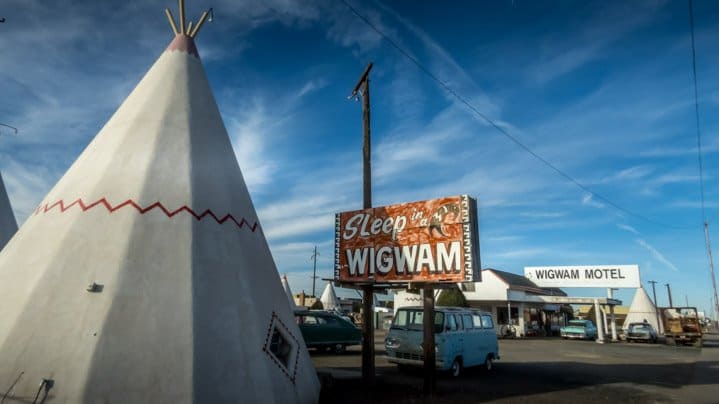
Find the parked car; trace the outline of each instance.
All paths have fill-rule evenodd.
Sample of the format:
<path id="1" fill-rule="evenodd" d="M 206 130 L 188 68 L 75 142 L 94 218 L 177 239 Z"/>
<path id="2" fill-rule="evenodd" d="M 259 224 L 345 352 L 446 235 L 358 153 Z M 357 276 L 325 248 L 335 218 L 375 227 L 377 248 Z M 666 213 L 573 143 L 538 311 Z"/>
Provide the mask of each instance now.
<path id="1" fill-rule="evenodd" d="M 566 339 L 570 338 L 585 339 L 597 339 L 597 329 L 594 325 L 590 320 L 570 320 L 567 325 L 560 329 L 560 334 L 562 338 Z"/>
<path id="2" fill-rule="evenodd" d="M 451 307 L 436 307 L 434 320 L 435 338 L 436 366 L 438 370 L 450 372 L 452 376 L 459 376 L 464 367 L 483 365 L 489 372 L 493 367 L 493 361 L 499 359 L 498 343 L 494 324 L 491 314 L 467 308 Z M 404 307 L 397 310 L 385 341 L 387 360 L 400 366 L 424 366 L 423 335 L 424 312 L 422 307 Z"/>
<path id="3" fill-rule="evenodd" d="M 321 351 L 330 349 L 337 353 L 341 353 L 345 351 L 347 346 L 362 344 L 362 331 L 350 321 L 334 313 L 325 311 L 296 311 L 295 318 L 307 347 L 314 348 Z"/>
<path id="4" fill-rule="evenodd" d="M 627 342 L 632 342 L 639 341 L 655 343 L 657 342 L 658 336 L 656 331 L 650 323 L 630 323 L 625 334 L 625 338 Z"/>

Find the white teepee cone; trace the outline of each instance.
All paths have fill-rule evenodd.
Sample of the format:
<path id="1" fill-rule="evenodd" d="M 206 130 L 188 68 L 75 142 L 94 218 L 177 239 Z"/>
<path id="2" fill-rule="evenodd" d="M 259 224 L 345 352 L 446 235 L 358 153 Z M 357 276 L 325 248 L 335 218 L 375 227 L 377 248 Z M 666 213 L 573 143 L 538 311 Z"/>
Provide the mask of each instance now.
<path id="1" fill-rule="evenodd" d="M 192 38 L 180 33 L 106 124 L 0 254 L 0 383 L 5 391 L 12 382 L 13 402 L 31 402 L 42 379 L 54 402 L 201 403 L 232 402 L 260 403 L 317 402 L 319 391 L 317 376 L 290 308 Z"/>
<path id="2" fill-rule="evenodd" d="M 283 274 L 282 279 L 282 285 L 285 292 L 288 298 L 289 304 L 290 304 L 290 308 L 293 310 L 297 309 L 297 306 L 294 300 L 294 298 L 287 279 L 286 275 Z"/>
<path id="3" fill-rule="evenodd" d="M 0 174 L 0 249 L 2 249 L 18 230 L 18 226 L 10 203 L 2 177 Z"/>
<path id="4" fill-rule="evenodd" d="M 644 289 L 640 286 L 636 291 L 626 318 L 622 327 L 626 330 L 630 323 L 644 322 L 645 320 L 651 324 L 655 329 L 659 331 L 661 330 L 657 322 L 657 314 L 655 306 Z"/>
<path id="5" fill-rule="evenodd" d="M 322 303 L 324 310 L 340 310 L 341 308 L 340 304 L 335 292 L 332 282 L 328 281 L 326 288 L 324 290 L 320 300 Z"/>

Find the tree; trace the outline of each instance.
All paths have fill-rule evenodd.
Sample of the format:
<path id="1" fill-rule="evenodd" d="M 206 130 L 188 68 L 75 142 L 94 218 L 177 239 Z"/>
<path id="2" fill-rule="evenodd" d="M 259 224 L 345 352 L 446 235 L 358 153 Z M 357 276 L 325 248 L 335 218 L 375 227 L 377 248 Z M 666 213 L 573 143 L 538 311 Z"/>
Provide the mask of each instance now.
<path id="1" fill-rule="evenodd" d="M 459 289 L 455 288 L 449 289 L 443 289 L 436 301 L 436 306 L 447 306 L 464 307 L 468 307 L 467 301 L 463 293 Z"/>
<path id="2" fill-rule="evenodd" d="M 320 300 L 316 300 L 311 306 L 310 309 L 313 310 L 323 310 L 323 305 L 321 301 Z"/>

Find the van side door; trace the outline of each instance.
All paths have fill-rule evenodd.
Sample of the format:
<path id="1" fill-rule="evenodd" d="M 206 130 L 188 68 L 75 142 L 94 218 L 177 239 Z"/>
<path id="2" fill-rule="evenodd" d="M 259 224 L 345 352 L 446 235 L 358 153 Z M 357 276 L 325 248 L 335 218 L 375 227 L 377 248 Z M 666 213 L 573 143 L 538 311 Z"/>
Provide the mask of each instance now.
<path id="1" fill-rule="evenodd" d="M 462 356 L 462 352 L 464 348 L 463 344 L 464 344 L 461 332 L 461 319 L 453 313 L 445 313 L 445 343 L 447 347 L 445 359 L 448 363 L 458 356 Z"/>
<path id="2" fill-rule="evenodd" d="M 481 363 L 479 356 L 480 352 L 480 346 L 481 328 L 475 328 L 473 318 L 471 313 L 463 313 L 461 314 L 464 331 L 464 366 L 473 366 Z"/>

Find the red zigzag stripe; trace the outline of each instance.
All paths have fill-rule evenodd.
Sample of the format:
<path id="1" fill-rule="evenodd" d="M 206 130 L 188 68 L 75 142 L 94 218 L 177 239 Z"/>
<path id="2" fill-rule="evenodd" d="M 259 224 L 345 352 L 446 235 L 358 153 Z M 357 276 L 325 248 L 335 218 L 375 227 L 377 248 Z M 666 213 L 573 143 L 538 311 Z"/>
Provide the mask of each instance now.
<path id="1" fill-rule="evenodd" d="M 200 214 L 197 213 L 189 207 L 184 205 L 173 211 L 171 211 L 158 201 L 144 208 L 139 205 L 134 201 L 129 199 L 116 206 L 112 206 L 104 197 L 88 205 L 83 202 L 82 198 L 79 198 L 66 206 L 63 200 L 59 200 L 51 205 L 47 203 L 36 208 L 34 215 L 41 213 L 45 213 L 57 207 L 59 207 L 61 213 L 63 213 L 72 207 L 76 205 L 84 212 L 99 205 L 104 205 L 107 210 L 112 213 L 126 206 L 133 206 L 140 214 L 144 214 L 158 207 L 169 219 L 183 211 L 187 212 L 199 221 L 208 216 L 212 217 L 218 224 L 222 224 L 228 221 L 232 221 L 240 228 L 247 227 L 254 233 L 258 226 L 257 221 L 252 225 L 243 218 L 238 221 L 231 214 L 227 214 L 221 218 L 209 209 Z"/>

